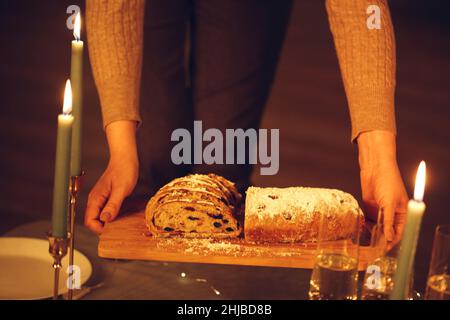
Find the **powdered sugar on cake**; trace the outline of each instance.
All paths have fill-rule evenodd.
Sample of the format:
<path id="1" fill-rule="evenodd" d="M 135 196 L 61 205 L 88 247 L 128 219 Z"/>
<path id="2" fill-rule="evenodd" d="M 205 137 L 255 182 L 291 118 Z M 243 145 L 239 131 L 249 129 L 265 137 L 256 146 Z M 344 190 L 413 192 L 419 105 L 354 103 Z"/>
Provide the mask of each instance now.
<path id="1" fill-rule="evenodd" d="M 343 205 L 347 203 L 349 209 L 358 207 L 357 201 L 348 194 L 336 189 L 314 188 L 293 187 L 289 188 L 262 188 L 250 187 L 247 191 L 247 197 L 251 196 L 258 191 L 258 201 L 246 202 L 246 214 L 250 214 L 254 215 L 259 219 L 271 218 L 280 213 L 285 215 L 286 220 L 295 221 L 295 215 L 300 214 L 302 215 L 301 219 L 306 223 L 313 218 L 314 212 L 321 212 L 325 215 L 330 207 L 337 207 L 337 204 Z"/>

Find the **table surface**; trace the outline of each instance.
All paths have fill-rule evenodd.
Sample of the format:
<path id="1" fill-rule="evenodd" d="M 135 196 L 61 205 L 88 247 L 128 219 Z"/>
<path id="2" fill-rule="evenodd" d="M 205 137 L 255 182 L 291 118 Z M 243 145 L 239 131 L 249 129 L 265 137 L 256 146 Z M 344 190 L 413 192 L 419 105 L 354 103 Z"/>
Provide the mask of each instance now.
<path id="1" fill-rule="evenodd" d="M 98 237 L 82 226 L 76 226 L 76 248 L 89 258 L 93 266 L 93 275 L 86 285 L 94 285 L 103 281 L 103 286 L 86 295 L 83 299 L 211 299 L 307 299 L 311 270 L 301 269 L 260 267 L 165 262 L 112 260 L 99 258 L 97 254 Z M 8 232 L 3 236 L 12 237 L 32 237 L 45 239 L 45 233 L 50 227 L 50 223 L 46 221 L 41 221 L 22 225 Z M 180 273 L 185 273 L 186 277 L 182 278 Z"/>

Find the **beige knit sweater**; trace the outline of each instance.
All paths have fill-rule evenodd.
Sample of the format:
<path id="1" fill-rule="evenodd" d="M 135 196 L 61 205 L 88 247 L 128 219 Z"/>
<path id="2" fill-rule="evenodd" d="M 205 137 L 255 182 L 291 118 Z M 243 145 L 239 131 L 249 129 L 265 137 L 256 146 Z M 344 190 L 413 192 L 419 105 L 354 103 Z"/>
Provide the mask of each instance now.
<path id="1" fill-rule="evenodd" d="M 326 0 L 326 7 L 337 52 L 350 112 L 352 127 L 351 137 L 353 141 L 361 132 L 373 130 L 386 130 L 396 133 L 395 123 L 394 100 L 396 64 L 394 34 L 387 0 Z M 142 60 L 143 38 L 143 25 L 145 0 L 87 0 L 87 28 L 90 59 L 101 102 L 104 126 L 119 120 L 132 120 L 140 122 L 139 109 L 139 96 Z M 366 22 L 369 15 L 366 12 L 369 5 L 377 5 L 381 10 L 381 29 L 369 29 Z"/>

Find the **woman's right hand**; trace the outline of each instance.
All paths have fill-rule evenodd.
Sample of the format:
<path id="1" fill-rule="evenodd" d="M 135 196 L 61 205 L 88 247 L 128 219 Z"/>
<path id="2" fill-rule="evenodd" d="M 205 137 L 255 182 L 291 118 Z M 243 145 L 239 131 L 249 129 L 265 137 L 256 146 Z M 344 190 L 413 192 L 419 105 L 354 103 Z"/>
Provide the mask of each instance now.
<path id="1" fill-rule="evenodd" d="M 131 194 L 135 187 L 138 177 L 139 164 L 136 145 L 136 122 L 132 121 L 118 121 L 112 123 L 106 127 L 106 133 L 108 141 L 110 153 L 110 161 L 104 173 L 99 179 L 89 194 L 85 218 L 85 225 L 92 231 L 100 235 L 103 230 L 103 223 L 113 221 L 117 216 L 124 199 Z"/>

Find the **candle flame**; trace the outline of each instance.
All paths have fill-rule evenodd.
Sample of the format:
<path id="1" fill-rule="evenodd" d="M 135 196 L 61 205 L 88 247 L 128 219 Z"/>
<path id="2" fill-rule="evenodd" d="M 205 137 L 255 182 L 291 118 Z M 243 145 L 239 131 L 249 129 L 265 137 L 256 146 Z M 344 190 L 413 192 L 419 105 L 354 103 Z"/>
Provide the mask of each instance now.
<path id="1" fill-rule="evenodd" d="M 73 34 L 74 34 L 75 39 L 78 41 L 82 38 L 80 37 L 81 29 L 81 17 L 79 12 L 78 12 L 75 19 L 74 30 Z"/>
<path id="2" fill-rule="evenodd" d="M 421 161 L 418 168 L 417 172 L 416 177 L 414 192 L 414 200 L 422 202 L 424 195 L 425 184 L 426 178 L 426 165 L 424 161 Z"/>
<path id="3" fill-rule="evenodd" d="M 67 115 L 71 113 L 72 111 L 72 91 L 71 84 L 70 80 L 67 80 L 65 88 L 64 98 L 63 109 L 63 114 Z"/>

